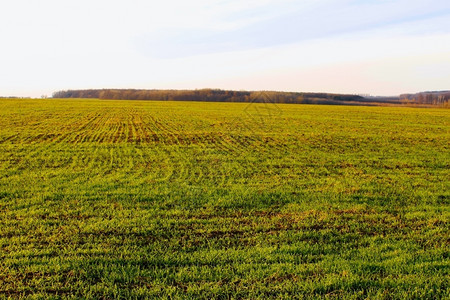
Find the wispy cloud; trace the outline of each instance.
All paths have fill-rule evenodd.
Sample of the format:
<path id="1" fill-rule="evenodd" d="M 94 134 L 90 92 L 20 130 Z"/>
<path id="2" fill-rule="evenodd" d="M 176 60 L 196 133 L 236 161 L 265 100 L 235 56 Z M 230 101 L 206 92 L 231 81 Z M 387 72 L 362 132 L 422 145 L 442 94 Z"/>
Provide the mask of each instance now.
<path id="1" fill-rule="evenodd" d="M 171 58 L 222 52 L 237 51 L 295 43 L 307 40 L 327 37 L 385 28 L 386 30 L 404 24 L 404 31 L 410 34 L 441 31 L 450 32 L 450 26 L 442 26 L 443 21 L 433 22 L 440 17 L 450 17 L 450 3 L 446 1 L 407 1 L 403 0 L 394 1 L 306 1 L 301 4 L 291 1 L 285 2 L 275 8 L 271 0 L 253 10 L 242 6 L 240 11 L 227 10 L 216 17 L 221 26 L 210 25 L 208 29 L 202 28 L 169 28 L 141 35 L 136 38 L 136 43 L 141 51 L 151 56 L 166 58 Z M 421 21 L 425 26 L 414 32 L 408 26 L 413 22 Z M 225 26 L 229 22 L 236 24 L 241 26 Z"/>

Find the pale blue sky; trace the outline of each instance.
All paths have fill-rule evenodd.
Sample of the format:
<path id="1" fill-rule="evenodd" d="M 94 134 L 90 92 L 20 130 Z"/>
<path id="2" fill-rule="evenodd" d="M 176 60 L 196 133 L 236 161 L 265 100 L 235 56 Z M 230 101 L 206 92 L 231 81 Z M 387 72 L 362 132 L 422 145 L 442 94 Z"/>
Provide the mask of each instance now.
<path id="1" fill-rule="evenodd" d="M 0 2 L 0 95 L 38 96 L 62 89 L 95 88 L 212 88 L 258 90 L 314 91 L 387 95 L 428 90 L 450 89 L 450 1 L 382 0 L 306 0 L 302 1 L 278 0 L 181 1 L 177 0 L 155 1 L 133 0 L 124 1 L 110 0 L 16 0 Z"/>

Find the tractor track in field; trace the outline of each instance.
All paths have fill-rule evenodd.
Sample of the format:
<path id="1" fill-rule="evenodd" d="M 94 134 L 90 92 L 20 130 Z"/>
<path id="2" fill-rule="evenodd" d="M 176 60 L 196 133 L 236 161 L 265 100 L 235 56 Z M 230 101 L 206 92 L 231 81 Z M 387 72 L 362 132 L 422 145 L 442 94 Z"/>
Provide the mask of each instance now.
<path id="1" fill-rule="evenodd" d="M 55 149 L 66 153 L 67 158 L 58 165 L 76 168 L 88 168 L 99 174 L 110 174 L 119 169 L 138 175 L 152 182 L 167 182 L 185 183 L 199 186 L 204 179 L 215 182 L 219 186 L 224 186 L 230 183 L 229 170 L 223 170 L 223 164 L 230 163 L 217 158 L 217 155 L 232 155 L 234 159 L 249 163 L 247 158 L 256 155 L 267 155 L 269 150 L 259 136 L 250 131 L 244 133 L 225 126 L 211 129 L 211 127 L 186 128 L 186 124 L 179 119 L 180 115 L 168 113 L 160 114 L 137 107 L 117 107 L 113 109 L 101 108 L 72 115 L 69 119 L 64 112 L 46 117 L 58 125 L 51 127 L 45 127 L 40 120 L 35 120 L 30 132 L 23 134 L 19 133 L 3 134 L 0 138 L 0 142 L 7 144 L 40 145 L 35 147 L 22 158 L 24 164 L 39 157 L 43 158 L 45 165 L 50 165 Z M 239 172 L 236 166 L 231 169 Z"/>

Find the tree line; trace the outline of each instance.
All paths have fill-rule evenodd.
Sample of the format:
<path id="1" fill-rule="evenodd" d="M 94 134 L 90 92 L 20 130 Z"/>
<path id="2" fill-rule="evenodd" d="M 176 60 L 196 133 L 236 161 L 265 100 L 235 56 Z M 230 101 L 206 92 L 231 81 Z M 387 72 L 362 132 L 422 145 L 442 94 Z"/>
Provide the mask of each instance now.
<path id="1" fill-rule="evenodd" d="M 347 94 L 323 93 L 286 92 L 274 91 L 239 91 L 215 89 L 179 90 L 145 89 L 86 89 L 84 90 L 64 90 L 53 93 L 52 98 L 88 98 L 118 100 L 142 100 L 187 101 L 222 102 L 242 102 L 246 103 L 255 102 L 263 102 L 305 104 L 359 105 L 389 105 L 412 104 L 444 106 L 449 107 L 450 91 L 440 91 L 424 92 L 413 94 L 403 94 L 398 97 L 364 97 L 359 95 Z"/>
<path id="2" fill-rule="evenodd" d="M 332 104 L 342 104 L 343 101 L 350 102 L 368 102 L 365 98 L 357 95 L 343 94 L 317 93 L 281 92 L 271 91 L 238 91 L 214 89 L 184 90 L 155 90 L 123 89 L 91 89 L 87 90 L 68 90 L 54 92 L 52 98 L 89 98 L 119 100 L 161 100 L 184 101 L 228 102 L 258 102 L 291 103 Z"/>
<path id="3" fill-rule="evenodd" d="M 450 98 L 450 91 L 431 91 L 429 92 L 422 92 L 414 94 L 404 94 L 400 95 L 400 99 L 401 99 L 405 102 L 411 102 L 419 104 L 434 105 L 445 106 L 449 106 Z"/>

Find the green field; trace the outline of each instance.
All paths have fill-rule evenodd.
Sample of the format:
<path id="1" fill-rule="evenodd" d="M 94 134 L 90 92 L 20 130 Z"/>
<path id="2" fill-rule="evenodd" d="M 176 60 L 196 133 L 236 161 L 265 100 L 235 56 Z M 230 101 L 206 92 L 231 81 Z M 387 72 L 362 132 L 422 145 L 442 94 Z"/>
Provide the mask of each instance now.
<path id="1" fill-rule="evenodd" d="M 81 100 L 17 100 L 0 100 L 0 298 L 173 298 L 235 299 L 300 298 L 445 299 L 450 297 L 449 223 L 450 175 L 450 110 L 409 108 L 178 102 Z"/>

